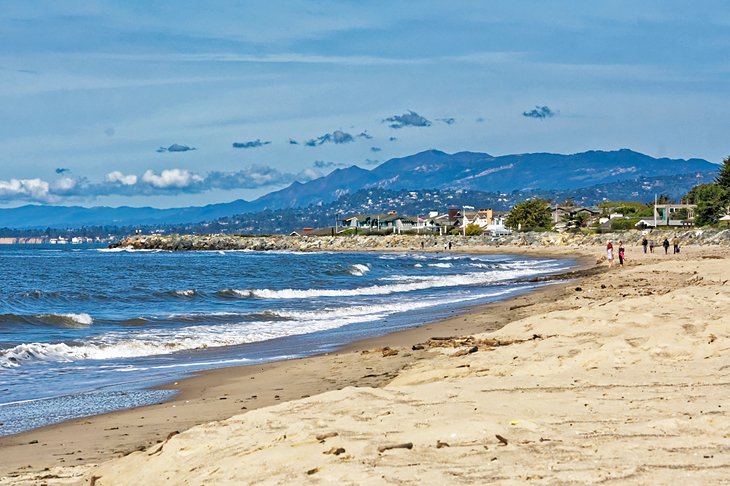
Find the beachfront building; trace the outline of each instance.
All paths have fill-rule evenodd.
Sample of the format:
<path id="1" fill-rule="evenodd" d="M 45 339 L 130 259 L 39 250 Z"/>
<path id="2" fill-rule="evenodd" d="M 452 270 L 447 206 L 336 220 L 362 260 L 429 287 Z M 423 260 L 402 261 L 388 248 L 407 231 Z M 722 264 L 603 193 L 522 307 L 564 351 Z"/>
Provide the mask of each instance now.
<path id="1" fill-rule="evenodd" d="M 462 231 L 465 225 L 474 224 L 481 228 L 483 232 L 489 233 L 495 235 L 509 234 L 512 232 L 504 227 L 504 223 L 508 213 L 504 212 L 493 211 L 491 208 L 475 210 L 468 210 L 465 208 L 451 208 L 448 214 L 448 221 L 449 225 L 456 229 Z"/>
<path id="2" fill-rule="evenodd" d="M 584 227 L 592 224 L 601 212 L 598 208 L 594 208 L 582 206 L 565 206 L 557 205 L 552 208 L 552 217 L 555 229 L 559 231 L 567 228 L 569 221 L 582 221 Z"/>
<path id="3" fill-rule="evenodd" d="M 342 230 L 347 230 L 349 229 L 366 234 L 370 232 L 394 232 L 412 231 L 420 228 L 420 218 L 416 217 L 404 216 L 399 215 L 394 210 L 384 214 L 366 215 L 353 215 L 341 220 Z M 423 227 L 428 227 L 424 222 Z"/>
<path id="4" fill-rule="evenodd" d="M 639 220 L 635 225 L 639 229 L 654 228 L 659 226 L 672 227 L 685 227 L 694 225 L 694 214 L 697 206 L 694 204 L 655 204 L 653 217 L 652 219 L 646 218 Z"/>
<path id="5" fill-rule="evenodd" d="M 654 204 L 654 219 L 657 226 L 690 226 L 694 224 L 694 213 L 697 207 L 695 204 Z"/>

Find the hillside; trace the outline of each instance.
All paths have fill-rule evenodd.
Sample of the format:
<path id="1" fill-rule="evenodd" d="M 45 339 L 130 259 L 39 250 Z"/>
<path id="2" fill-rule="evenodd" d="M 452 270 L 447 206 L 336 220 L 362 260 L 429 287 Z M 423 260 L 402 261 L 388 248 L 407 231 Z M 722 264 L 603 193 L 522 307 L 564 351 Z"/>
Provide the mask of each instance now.
<path id="1" fill-rule="evenodd" d="M 335 170 L 327 175 L 305 183 L 296 182 L 283 189 L 272 192 L 252 201 L 238 200 L 231 202 L 204 206 L 167 209 L 120 207 L 79 207 L 30 205 L 11 209 L 0 209 L 0 228 L 71 228 L 106 225 L 126 226 L 183 224 L 214 220 L 233 215 L 305 207 L 332 203 L 342 196 L 366 189 L 391 190 L 468 190 L 498 193 L 511 193 L 515 191 L 576 191 L 600 185 L 606 198 L 619 199 L 619 194 L 612 194 L 612 187 L 623 194 L 625 190 L 619 189 L 628 182 L 648 181 L 649 185 L 664 178 L 683 176 L 682 194 L 691 188 L 692 177 L 706 178 L 702 174 L 713 174 L 719 167 L 703 159 L 659 159 L 624 149 L 617 151 L 591 151 L 568 155 L 542 153 L 493 156 L 485 153 L 465 152 L 449 154 L 434 149 L 409 156 L 389 160 L 371 170 L 354 166 Z M 633 190 L 637 197 L 643 191 Z"/>

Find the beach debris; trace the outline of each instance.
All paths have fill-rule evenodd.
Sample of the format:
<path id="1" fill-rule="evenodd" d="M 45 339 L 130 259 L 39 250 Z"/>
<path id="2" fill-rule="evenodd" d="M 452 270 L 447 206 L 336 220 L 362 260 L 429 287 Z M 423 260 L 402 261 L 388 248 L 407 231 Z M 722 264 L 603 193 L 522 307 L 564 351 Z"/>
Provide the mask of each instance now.
<path id="1" fill-rule="evenodd" d="M 316 439 L 321 442 L 325 442 L 326 439 L 338 436 L 339 434 L 335 431 L 331 431 L 333 432 L 329 432 L 322 434 L 316 435 Z"/>
<path id="2" fill-rule="evenodd" d="M 333 447 L 327 451 L 323 452 L 323 454 L 339 455 L 345 453 L 346 451 L 344 448 L 340 447 Z"/>
<path id="3" fill-rule="evenodd" d="M 95 486 L 97 481 L 97 480 L 101 479 L 101 476 L 91 476 L 90 480 L 89 481 L 89 486 Z"/>
<path id="4" fill-rule="evenodd" d="M 39 442 L 38 440 L 30 440 L 32 441 L 28 442 L 29 445 L 36 444 L 40 443 Z"/>
<path id="5" fill-rule="evenodd" d="M 456 352 L 451 355 L 451 357 L 457 357 L 464 356 L 470 354 L 476 353 L 479 349 L 478 346 L 471 346 L 473 347 L 463 349 Z"/>
<path id="6" fill-rule="evenodd" d="M 381 453 L 392 449 L 409 449 L 409 450 L 413 448 L 413 443 L 411 442 L 407 442 L 409 443 L 393 444 L 379 446 L 377 451 Z"/>
<path id="7" fill-rule="evenodd" d="M 307 475 L 312 475 L 317 473 L 318 471 L 319 473 L 319 468 L 317 467 L 311 469 L 306 471 Z"/>
<path id="8" fill-rule="evenodd" d="M 495 434 L 495 436 L 499 441 L 502 444 L 506 446 L 509 443 L 507 439 L 499 434 Z"/>
<path id="9" fill-rule="evenodd" d="M 384 357 L 388 357 L 397 355 L 400 352 L 396 349 L 393 349 L 389 347 L 385 347 L 380 350 L 382 352 L 382 356 Z"/>
<path id="10" fill-rule="evenodd" d="M 524 339 L 518 339 L 502 340 L 494 338 L 477 339 L 472 336 L 441 338 L 431 338 L 421 345 L 431 348 L 468 348 L 470 352 L 475 352 L 481 350 L 488 350 L 493 348 L 526 342 L 536 340 L 540 340 L 555 336 L 551 335 L 544 336 L 540 334 L 533 334 L 532 337 Z M 478 348 L 474 351 L 470 351 L 474 347 Z"/>
<path id="11" fill-rule="evenodd" d="M 718 337 L 713 334 L 710 334 L 709 337 L 708 344 L 710 344 L 714 342 L 717 338 Z"/>
<path id="12" fill-rule="evenodd" d="M 425 347 L 421 344 L 414 344 L 411 349 L 414 351 L 419 350 L 423 350 L 424 348 Z"/>
<path id="13" fill-rule="evenodd" d="M 579 286 L 574 289 L 576 290 L 574 291 L 579 292 L 583 290 L 581 286 L 580 288 Z"/>
<path id="14" fill-rule="evenodd" d="M 436 447 L 438 449 L 446 447 L 450 447 L 450 445 L 448 443 L 437 440 Z"/>

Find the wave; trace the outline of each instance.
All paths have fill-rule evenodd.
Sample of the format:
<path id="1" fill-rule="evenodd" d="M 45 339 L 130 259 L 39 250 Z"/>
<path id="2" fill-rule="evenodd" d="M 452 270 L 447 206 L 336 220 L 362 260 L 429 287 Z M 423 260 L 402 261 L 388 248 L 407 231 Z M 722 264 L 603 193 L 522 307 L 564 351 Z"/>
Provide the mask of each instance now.
<path id="1" fill-rule="evenodd" d="M 350 268 L 349 273 L 354 276 L 362 276 L 366 273 L 370 271 L 370 266 L 366 264 L 353 264 Z"/>
<path id="2" fill-rule="evenodd" d="M 182 297 L 187 298 L 194 297 L 200 295 L 196 289 L 184 289 L 182 290 L 172 290 L 164 293 L 167 295 L 175 297 Z"/>
<path id="3" fill-rule="evenodd" d="M 84 313 L 74 314 L 71 313 L 67 314 L 44 314 L 37 317 L 50 323 L 56 323 L 63 327 L 87 327 L 93 324 L 93 318 L 88 314 Z"/>
<path id="4" fill-rule="evenodd" d="M 37 290 L 32 290 L 21 293 L 20 297 L 27 299 L 40 300 L 52 300 L 56 299 L 61 298 L 63 294 L 59 292 L 53 291 L 44 291 L 35 289 Z"/>
<path id="5" fill-rule="evenodd" d="M 339 308 L 326 308 L 315 311 L 271 311 L 260 315 L 269 319 L 250 322 L 239 322 L 227 324 L 200 325 L 174 329 L 152 329 L 129 332 L 110 332 L 86 342 L 64 343 L 24 343 L 9 349 L 0 350 L 0 368 L 16 368 L 26 363 L 42 361 L 49 362 L 72 362 L 84 360 L 109 360 L 168 354 L 184 351 L 239 345 L 284 337 L 325 331 L 353 324 L 373 322 L 397 313 L 408 312 L 435 306 L 452 304 L 502 295 L 514 291 L 517 287 L 501 289 L 469 296 L 453 296 L 446 299 L 433 298 L 406 302 Z"/>
<path id="6" fill-rule="evenodd" d="M 15 324 L 20 323 L 41 326 L 47 326 L 67 328 L 84 328 L 92 325 L 94 321 L 92 317 L 87 313 L 49 314 L 27 315 L 5 314 L 0 315 L 0 324 Z"/>
<path id="7" fill-rule="evenodd" d="M 452 268 L 453 266 L 453 264 L 449 263 L 431 263 L 426 265 L 429 267 L 440 268 Z"/>
<path id="8" fill-rule="evenodd" d="M 225 289 L 226 295 L 242 298 L 277 299 L 300 299 L 324 297 L 346 297 L 384 295 L 438 288 L 492 284 L 545 273 L 545 268 L 524 267 L 495 272 L 475 272 L 457 275 L 421 277 L 416 277 L 410 282 L 346 289 Z"/>

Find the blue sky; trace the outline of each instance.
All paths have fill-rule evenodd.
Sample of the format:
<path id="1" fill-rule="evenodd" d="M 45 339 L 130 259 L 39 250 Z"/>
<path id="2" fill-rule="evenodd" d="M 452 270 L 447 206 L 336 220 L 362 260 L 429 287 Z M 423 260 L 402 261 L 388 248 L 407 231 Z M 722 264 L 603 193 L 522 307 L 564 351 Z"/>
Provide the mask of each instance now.
<path id="1" fill-rule="evenodd" d="M 3 1 L 0 19 L 0 206 L 45 204 L 186 206 L 253 198 L 297 180 L 302 182 L 342 166 L 372 167 L 388 159 L 434 148 L 450 152 L 466 150 L 500 154 L 532 152 L 572 153 L 592 149 L 630 148 L 653 156 L 700 157 L 717 163 L 730 153 L 726 135 L 730 122 L 730 12 L 725 1 L 511 1 L 193 2 Z"/>

